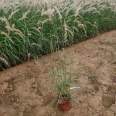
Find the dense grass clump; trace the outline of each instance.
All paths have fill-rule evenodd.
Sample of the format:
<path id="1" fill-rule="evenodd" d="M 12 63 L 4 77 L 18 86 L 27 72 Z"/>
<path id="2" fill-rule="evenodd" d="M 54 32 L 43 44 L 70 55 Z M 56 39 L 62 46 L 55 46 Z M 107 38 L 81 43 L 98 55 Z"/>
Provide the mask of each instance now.
<path id="1" fill-rule="evenodd" d="M 8 67 L 13 66 L 27 60 L 28 59 L 43 55 L 57 50 L 64 47 L 84 40 L 88 38 L 92 37 L 101 32 L 108 31 L 116 28 L 116 12 L 109 3 L 105 3 L 95 4 L 92 5 L 88 4 L 84 5 L 78 12 L 76 7 L 74 7 L 72 3 L 68 4 L 68 3 L 61 7 L 56 7 L 56 6 L 50 9 L 46 7 L 42 8 L 32 7 L 28 8 L 24 6 L 19 6 L 15 9 L 11 8 L 6 11 L 3 9 L 0 10 L 0 70 L 4 70 L 3 69 Z"/>

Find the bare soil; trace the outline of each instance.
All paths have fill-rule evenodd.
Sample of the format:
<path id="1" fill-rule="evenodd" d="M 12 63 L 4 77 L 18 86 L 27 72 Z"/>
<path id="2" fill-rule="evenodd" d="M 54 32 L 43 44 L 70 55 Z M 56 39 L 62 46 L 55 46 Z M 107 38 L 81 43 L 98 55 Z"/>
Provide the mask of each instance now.
<path id="1" fill-rule="evenodd" d="M 113 31 L 103 34 L 91 39 L 64 49 L 60 51 L 40 58 L 17 66 L 4 71 L 0 73 L 0 116 L 116 116 L 116 31 Z M 72 91 L 72 109 L 69 111 L 64 113 L 59 111 L 53 103 L 56 97 L 54 90 L 54 86 L 53 79 L 49 77 L 49 72 L 58 62 L 64 55 L 67 61 L 71 61 L 66 64 L 67 68 L 71 67 L 72 79 L 74 82 L 72 86 L 79 86 L 80 89 Z"/>

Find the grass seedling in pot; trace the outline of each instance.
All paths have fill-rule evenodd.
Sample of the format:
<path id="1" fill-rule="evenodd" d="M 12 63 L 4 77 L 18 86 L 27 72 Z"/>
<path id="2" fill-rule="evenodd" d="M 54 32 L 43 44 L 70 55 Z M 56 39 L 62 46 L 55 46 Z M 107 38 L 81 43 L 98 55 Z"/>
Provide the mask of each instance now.
<path id="1" fill-rule="evenodd" d="M 55 82 L 55 89 L 57 96 L 57 101 L 56 105 L 57 103 L 57 108 L 61 111 L 65 112 L 70 110 L 72 107 L 72 103 L 71 100 L 72 102 L 71 98 L 72 100 L 71 90 L 74 88 L 75 90 L 75 87 L 73 87 L 72 89 L 71 85 L 72 81 L 71 80 L 71 72 L 69 71 L 67 71 L 65 62 L 63 61 L 62 60 L 59 64 L 59 65 L 52 69 L 52 71 L 51 75 L 53 78 Z"/>

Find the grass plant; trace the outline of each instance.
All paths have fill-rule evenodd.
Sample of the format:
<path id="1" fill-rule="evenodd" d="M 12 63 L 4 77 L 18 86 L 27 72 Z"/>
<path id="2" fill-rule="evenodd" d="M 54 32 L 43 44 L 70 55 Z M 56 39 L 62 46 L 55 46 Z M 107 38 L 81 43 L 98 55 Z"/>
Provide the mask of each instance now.
<path id="1" fill-rule="evenodd" d="M 50 76 L 54 82 L 55 84 L 55 91 L 57 95 L 58 98 L 56 99 L 60 100 L 64 98 L 66 98 L 70 100 L 71 98 L 71 93 L 70 92 L 71 88 L 70 90 L 72 82 L 71 77 L 72 76 L 71 71 L 68 71 L 66 67 L 67 65 L 66 66 L 66 61 L 63 59 L 59 61 L 57 66 L 56 66 L 53 68 L 52 69 L 50 72 Z"/>

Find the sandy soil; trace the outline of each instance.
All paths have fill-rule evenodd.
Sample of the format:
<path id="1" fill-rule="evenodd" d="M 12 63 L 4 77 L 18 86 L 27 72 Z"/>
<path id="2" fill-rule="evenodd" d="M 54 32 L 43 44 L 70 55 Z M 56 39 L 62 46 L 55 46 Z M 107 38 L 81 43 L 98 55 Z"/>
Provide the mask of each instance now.
<path id="1" fill-rule="evenodd" d="M 15 67 L 9 69 L 0 73 L 0 116 L 116 116 L 116 31 L 112 31 L 98 36 L 97 37 L 73 46 L 47 56 L 44 56 L 37 60 L 28 62 Z M 67 68 L 71 67 L 73 84 L 81 88 L 72 92 L 72 98 L 73 96 L 72 103 L 73 107 L 69 112 L 63 113 L 59 111 L 53 104 L 55 97 L 53 89 L 54 85 L 53 80 L 49 77 L 49 73 L 52 67 L 56 65 L 59 60 L 65 56 L 66 60 L 71 62 L 66 63 Z"/>

